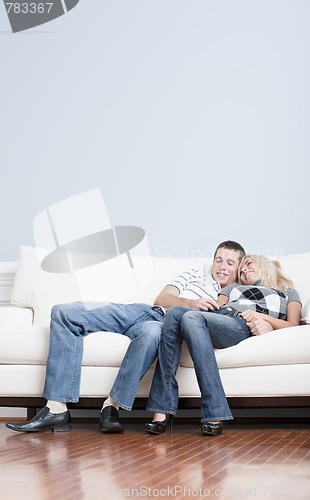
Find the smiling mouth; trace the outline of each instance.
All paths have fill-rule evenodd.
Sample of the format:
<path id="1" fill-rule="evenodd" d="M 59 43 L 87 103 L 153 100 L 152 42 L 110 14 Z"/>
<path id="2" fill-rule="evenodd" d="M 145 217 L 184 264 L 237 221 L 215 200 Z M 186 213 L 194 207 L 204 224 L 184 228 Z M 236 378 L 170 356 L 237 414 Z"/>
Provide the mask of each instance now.
<path id="1" fill-rule="evenodd" d="M 248 271 L 250 272 L 244 273 L 244 279 L 247 280 L 248 280 L 249 276 L 253 275 L 253 271 Z"/>

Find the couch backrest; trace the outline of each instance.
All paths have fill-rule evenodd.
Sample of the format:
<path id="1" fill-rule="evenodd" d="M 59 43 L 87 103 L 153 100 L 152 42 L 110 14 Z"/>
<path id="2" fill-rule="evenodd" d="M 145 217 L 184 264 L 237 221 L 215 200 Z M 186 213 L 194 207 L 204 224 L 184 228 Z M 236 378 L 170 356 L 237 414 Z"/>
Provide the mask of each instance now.
<path id="1" fill-rule="evenodd" d="M 293 282 L 296 289 L 300 295 L 304 308 L 306 305 L 306 303 L 310 301 L 310 252 L 304 252 L 306 253 L 293 254 L 283 257 L 279 259 L 284 274 L 288 276 Z"/>
<path id="2" fill-rule="evenodd" d="M 23 307 L 31 307 L 34 311 L 34 323 L 45 325 L 49 323 L 51 309 L 54 304 L 66 303 L 78 300 L 87 300 L 132 303 L 130 302 L 140 302 L 152 304 L 160 291 L 175 276 L 192 267 L 196 268 L 203 274 L 207 274 L 212 263 L 212 259 L 192 258 L 152 257 L 151 261 L 152 273 L 151 275 L 149 264 L 145 266 L 145 272 L 150 273 L 148 284 L 140 288 L 133 277 L 135 291 L 128 294 L 123 281 L 113 283 L 115 274 L 110 275 L 99 265 L 72 273 L 49 273 L 41 270 L 42 251 L 38 253 L 34 247 L 22 246 L 16 272 L 12 294 L 12 302 Z M 304 304 L 308 302 L 307 308 L 303 310 L 310 323 L 310 252 L 291 255 L 280 259 L 283 270 L 294 282 L 296 288 L 300 294 Z M 134 261 L 136 266 L 145 265 L 143 256 Z M 122 261 L 116 262 L 115 266 L 120 266 Z"/>

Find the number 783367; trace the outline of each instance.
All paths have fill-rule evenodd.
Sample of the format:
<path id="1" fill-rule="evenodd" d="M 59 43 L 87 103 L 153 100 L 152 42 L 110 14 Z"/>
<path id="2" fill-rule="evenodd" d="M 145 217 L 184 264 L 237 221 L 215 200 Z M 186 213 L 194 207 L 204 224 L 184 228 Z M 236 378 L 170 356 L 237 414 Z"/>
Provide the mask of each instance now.
<path id="1" fill-rule="evenodd" d="M 53 2 L 42 2 L 38 3 L 30 2 L 21 2 L 23 3 L 15 2 L 5 2 L 6 8 L 8 14 L 12 13 L 17 14 L 42 14 L 44 13 L 49 14 L 54 4 Z"/>

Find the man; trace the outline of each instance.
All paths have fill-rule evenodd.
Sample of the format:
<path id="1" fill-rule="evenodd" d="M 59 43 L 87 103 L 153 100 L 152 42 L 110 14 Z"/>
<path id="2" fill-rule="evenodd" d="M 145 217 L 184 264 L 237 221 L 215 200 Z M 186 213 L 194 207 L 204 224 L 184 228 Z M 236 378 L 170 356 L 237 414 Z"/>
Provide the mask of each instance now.
<path id="1" fill-rule="evenodd" d="M 176 305 L 206 311 L 219 308 L 216 302 L 219 291 L 227 285 L 235 282 L 239 265 L 245 253 L 241 245 L 233 241 L 224 241 L 216 247 L 211 273 L 204 278 L 193 269 L 178 276 L 160 292 L 153 306 L 142 304 L 102 304 L 98 307 L 90 309 L 80 302 L 54 306 L 51 313 L 50 344 L 43 395 L 47 400 L 46 406 L 30 421 L 23 423 L 6 423 L 7 427 L 15 431 L 36 432 L 45 430 L 62 431 L 71 430 L 71 418 L 66 403 L 79 401 L 79 395 L 84 336 L 96 331 L 110 331 L 128 336 L 132 341 L 128 348 L 108 398 L 104 403 L 100 416 L 101 431 L 105 433 L 116 433 L 125 430 L 119 421 L 118 411 L 119 407 L 131 410 L 139 382 L 156 359 L 161 335 L 162 322 L 166 309 Z"/>

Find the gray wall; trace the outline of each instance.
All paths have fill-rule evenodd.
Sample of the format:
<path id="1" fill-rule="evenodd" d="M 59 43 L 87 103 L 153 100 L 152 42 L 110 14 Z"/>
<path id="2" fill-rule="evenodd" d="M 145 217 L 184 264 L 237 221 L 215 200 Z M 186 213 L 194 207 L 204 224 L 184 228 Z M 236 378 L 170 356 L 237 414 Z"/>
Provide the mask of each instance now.
<path id="1" fill-rule="evenodd" d="M 32 220 L 44 208 L 65 198 L 93 188 L 101 189 L 113 224 L 141 226 L 146 230 L 152 253 L 158 255 L 209 255 L 220 240 L 229 238 L 239 240 L 250 251 L 285 254 L 310 250 L 309 223 L 305 223 L 305 213 L 309 217 L 310 58 L 310 1 L 302 0 L 80 0 L 79 4 L 67 14 L 49 23 L 27 31 L 12 34 L 4 6 L 0 4 L 1 83 L 0 104 L 1 138 L 0 228 L 1 232 L 0 260 L 17 260 L 20 244 L 33 244 Z"/>

